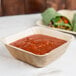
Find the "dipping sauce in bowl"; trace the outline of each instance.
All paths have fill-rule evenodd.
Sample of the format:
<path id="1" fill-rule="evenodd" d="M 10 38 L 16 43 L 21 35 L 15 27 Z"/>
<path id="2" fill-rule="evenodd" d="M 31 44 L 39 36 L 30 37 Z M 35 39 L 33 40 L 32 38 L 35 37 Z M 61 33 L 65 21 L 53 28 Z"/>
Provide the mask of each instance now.
<path id="1" fill-rule="evenodd" d="M 67 42 L 67 41 L 60 39 L 50 36 L 39 34 L 36 34 L 29 36 L 18 40 L 14 42 L 10 43 L 10 45 L 17 47 L 22 49 L 33 53 L 38 55 L 42 55 L 49 52 L 58 47 Z"/>

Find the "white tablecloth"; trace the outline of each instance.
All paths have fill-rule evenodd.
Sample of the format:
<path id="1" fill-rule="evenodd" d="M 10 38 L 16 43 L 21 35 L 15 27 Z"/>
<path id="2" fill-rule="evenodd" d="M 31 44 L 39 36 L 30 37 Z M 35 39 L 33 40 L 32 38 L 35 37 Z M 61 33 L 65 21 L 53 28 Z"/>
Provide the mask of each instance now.
<path id="1" fill-rule="evenodd" d="M 43 68 L 37 68 L 32 66 L 28 64 L 15 59 L 15 57 L 14 59 L 2 43 L 0 43 L 0 76 L 76 76 L 76 39 L 74 39 L 71 43 L 66 51 L 66 53 L 65 53 L 58 59 L 52 63 L 47 66 Z M 19 32 L 23 30 L 27 30 L 25 29 L 28 28 L 32 26 L 35 26 L 35 22 L 39 19 L 41 19 L 41 18 L 40 14 L 34 14 L 30 15 L 24 15 L 14 16 L 4 17 L 0 17 L 0 38 L 5 37 L 12 34 Z"/>

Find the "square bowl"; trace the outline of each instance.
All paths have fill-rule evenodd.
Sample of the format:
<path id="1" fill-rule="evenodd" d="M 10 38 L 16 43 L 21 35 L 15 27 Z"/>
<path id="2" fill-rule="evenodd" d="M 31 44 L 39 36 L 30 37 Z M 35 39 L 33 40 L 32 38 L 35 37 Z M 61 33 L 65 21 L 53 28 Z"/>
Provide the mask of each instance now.
<path id="1" fill-rule="evenodd" d="M 22 60 L 20 61 L 26 62 L 37 67 L 43 67 L 47 65 L 52 62 L 58 58 L 65 52 L 66 48 L 69 44 L 73 38 L 73 36 L 68 34 L 63 33 L 58 31 L 56 31 L 52 29 L 47 28 L 39 26 L 34 26 L 36 27 L 33 27 L 21 32 L 11 36 L 6 37 L 1 40 L 6 47 L 13 56 L 17 59 Z M 11 45 L 9 44 L 11 43 L 22 38 L 32 35 L 34 35 L 35 34 L 41 34 L 50 36 L 65 40 L 67 41 L 67 42 L 60 46 L 54 49 L 48 53 L 42 55 L 38 55 L 31 52 L 29 52 L 25 50 L 19 48 Z"/>

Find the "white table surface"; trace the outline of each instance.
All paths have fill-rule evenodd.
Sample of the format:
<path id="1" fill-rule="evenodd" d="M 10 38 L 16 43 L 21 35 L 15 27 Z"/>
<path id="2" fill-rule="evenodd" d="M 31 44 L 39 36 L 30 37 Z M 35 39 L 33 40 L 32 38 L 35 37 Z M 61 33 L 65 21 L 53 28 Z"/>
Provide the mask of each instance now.
<path id="1" fill-rule="evenodd" d="M 76 76 L 76 39 L 74 39 L 71 43 L 66 51 L 66 53 L 65 53 L 58 59 L 52 63 L 47 66 L 43 68 L 36 68 L 26 63 L 20 62 L 22 61 L 16 60 L 16 59 L 12 57 L 8 51 L 2 43 L 0 43 L 0 76 Z M 33 26 L 35 26 L 35 22 L 39 19 L 41 19 L 41 18 L 40 14 L 33 14 L 31 15 L 22 15 L 14 16 L 4 17 L 0 17 L 0 38 L 5 37 L 12 34 L 19 32 L 23 30 L 25 30 L 30 27 Z"/>

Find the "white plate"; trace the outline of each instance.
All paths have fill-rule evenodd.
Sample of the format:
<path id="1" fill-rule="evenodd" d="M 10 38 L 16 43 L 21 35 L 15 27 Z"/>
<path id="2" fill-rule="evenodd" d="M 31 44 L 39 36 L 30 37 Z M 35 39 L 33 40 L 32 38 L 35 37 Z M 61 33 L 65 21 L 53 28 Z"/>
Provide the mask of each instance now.
<path id="1" fill-rule="evenodd" d="M 75 12 L 76 14 L 76 10 L 70 11 L 72 10 L 60 10 L 57 12 L 65 16 L 72 22 L 72 21 L 74 14 Z M 76 32 L 72 31 L 65 30 L 56 28 L 49 27 L 51 28 L 55 30 L 56 30 L 68 33 L 75 34 L 76 34 Z M 41 19 L 37 21 L 36 24 L 40 26 L 41 26 L 50 27 L 48 26 L 47 26 L 43 23 Z"/>

